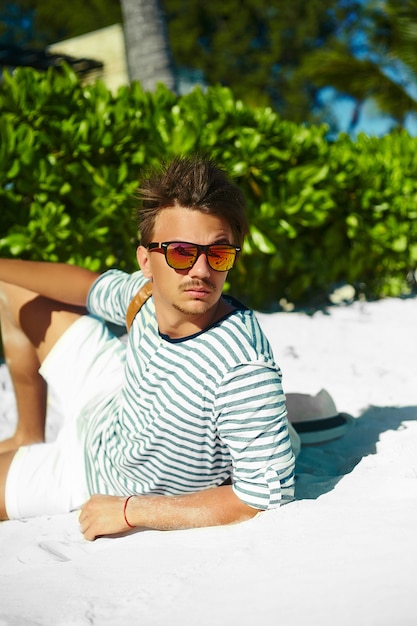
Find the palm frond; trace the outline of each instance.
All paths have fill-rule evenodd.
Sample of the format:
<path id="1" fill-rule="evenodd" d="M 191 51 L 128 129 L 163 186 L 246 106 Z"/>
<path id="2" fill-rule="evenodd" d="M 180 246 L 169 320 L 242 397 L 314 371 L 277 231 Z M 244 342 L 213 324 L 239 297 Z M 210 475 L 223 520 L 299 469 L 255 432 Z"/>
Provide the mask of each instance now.
<path id="1" fill-rule="evenodd" d="M 417 0 L 388 0 L 386 10 L 392 25 L 393 35 L 390 56 L 398 59 L 404 63 L 410 71 L 414 80 L 417 80 Z"/>
<path id="2" fill-rule="evenodd" d="M 347 94 L 356 99 L 362 101 L 371 97 L 376 101 L 381 110 L 392 115 L 397 119 L 402 119 L 404 115 L 410 111 L 417 111 L 417 102 L 404 89 L 402 85 L 396 82 L 382 70 L 379 65 L 369 60 L 361 60 L 339 51 L 325 51 L 321 50 L 311 55 L 309 60 L 304 68 L 310 79 L 318 87 L 332 86 L 342 93 Z"/>

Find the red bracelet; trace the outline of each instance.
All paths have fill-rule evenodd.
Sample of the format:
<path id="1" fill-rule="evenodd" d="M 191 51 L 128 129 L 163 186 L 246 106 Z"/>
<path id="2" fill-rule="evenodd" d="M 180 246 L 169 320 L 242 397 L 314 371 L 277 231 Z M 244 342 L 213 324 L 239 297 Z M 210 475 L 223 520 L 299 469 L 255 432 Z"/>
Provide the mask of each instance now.
<path id="1" fill-rule="evenodd" d="M 123 513 L 125 522 L 128 527 L 131 528 L 135 528 L 135 526 L 130 524 L 126 516 L 126 511 L 129 500 L 133 497 L 135 496 L 131 495 L 130 496 L 126 498 L 124 505 Z"/>

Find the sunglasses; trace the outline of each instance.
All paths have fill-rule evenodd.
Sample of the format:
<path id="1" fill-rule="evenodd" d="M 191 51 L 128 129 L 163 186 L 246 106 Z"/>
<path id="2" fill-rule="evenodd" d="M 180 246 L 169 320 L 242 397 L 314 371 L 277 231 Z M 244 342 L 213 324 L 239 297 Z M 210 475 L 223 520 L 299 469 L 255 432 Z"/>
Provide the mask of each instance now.
<path id="1" fill-rule="evenodd" d="M 202 245 L 186 242 L 176 242 L 150 243 L 147 247 L 149 251 L 153 250 L 163 252 L 167 263 L 171 268 L 178 270 L 185 270 L 193 267 L 201 253 L 205 253 L 209 267 L 217 271 L 227 271 L 232 268 L 237 258 L 240 248 L 229 244 L 220 244 Z"/>

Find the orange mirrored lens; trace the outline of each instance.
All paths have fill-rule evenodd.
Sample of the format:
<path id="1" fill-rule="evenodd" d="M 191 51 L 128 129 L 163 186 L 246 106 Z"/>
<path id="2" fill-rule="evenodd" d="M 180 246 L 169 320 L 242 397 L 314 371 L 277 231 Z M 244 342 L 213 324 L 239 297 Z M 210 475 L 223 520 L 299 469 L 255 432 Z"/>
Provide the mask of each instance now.
<path id="1" fill-rule="evenodd" d="M 217 245 L 219 246 L 214 245 L 210 246 L 208 256 L 208 262 L 211 268 L 220 271 L 226 271 L 233 267 L 236 255 L 236 249 L 227 246 Z"/>
<path id="2" fill-rule="evenodd" d="M 170 243 L 166 249 L 166 257 L 169 265 L 175 269 L 187 269 L 192 267 L 196 260 L 198 253 L 197 247 L 189 244 L 181 243 Z"/>

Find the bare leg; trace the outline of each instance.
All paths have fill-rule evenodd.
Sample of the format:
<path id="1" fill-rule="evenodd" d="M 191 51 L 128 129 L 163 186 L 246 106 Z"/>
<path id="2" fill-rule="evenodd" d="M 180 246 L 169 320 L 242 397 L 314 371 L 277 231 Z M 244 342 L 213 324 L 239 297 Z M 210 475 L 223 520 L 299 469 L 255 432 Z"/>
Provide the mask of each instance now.
<path id="1" fill-rule="evenodd" d="M 0 282 L 0 309 L 3 346 L 7 364 L 11 376 L 16 398 L 18 417 L 17 427 L 14 436 L 0 443 L 0 454 L 15 450 L 22 445 L 44 441 L 45 430 L 47 386 L 37 370 L 49 351 L 60 336 L 82 313 L 81 309 L 62 304 L 40 296 L 28 290 Z"/>
<path id="2" fill-rule="evenodd" d="M 15 453 L 14 451 L 11 451 L 0 454 L 0 520 L 4 520 L 8 518 L 7 513 L 5 507 L 5 490 L 6 478 L 11 464 L 14 457 Z"/>
<path id="3" fill-rule="evenodd" d="M 46 384 L 38 372 L 40 363 L 34 347 L 23 332 L 10 322 L 4 315 L 1 323 L 3 344 L 6 362 L 14 388 L 17 407 L 18 421 L 14 436 L 0 443 L 0 453 L 10 450 L 14 450 L 23 445 L 44 441 L 46 410 L 46 401 L 47 393 Z"/>

